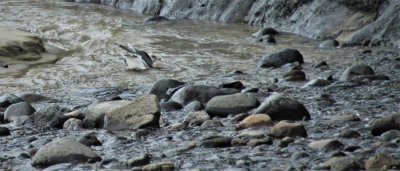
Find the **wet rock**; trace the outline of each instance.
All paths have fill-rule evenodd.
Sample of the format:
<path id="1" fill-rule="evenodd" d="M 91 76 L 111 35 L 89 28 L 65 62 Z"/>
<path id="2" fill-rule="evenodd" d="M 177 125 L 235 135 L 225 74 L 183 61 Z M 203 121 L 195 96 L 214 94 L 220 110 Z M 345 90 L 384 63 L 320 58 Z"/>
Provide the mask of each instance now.
<path id="1" fill-rule="evenodd" d="M 299 62 L 300 64 L 304 63 L 303 57 L 301 53 L 297 50 L 293 49 L 285 49 L 283 51 L 265 56 L 258 62 L 257 67 L 261 68 L 265 68 L 274 67 L 274 68 L 282 66 L 289 63 Z"/>
<path id="2" fill-rule="evenodd" d="M 6 35 L 8 36 L 3 36 L 1 40 L 0 41 L 0 56 L 5 57 L 11 57 L 11 58 L 23 60 L 24 59 L 36 60 L 41 58 L 40 54 L 45 52 L 45 48 L 43 43 L 41 39 L 38 37 L 30 33 L 18 30 L 8 29 L 4 28 L 0 28 L 0 32 L 2 35 Z"/>
<path id="3" fill-rule="evenodd" d="M 23 99 L 20 98 L 12 94 L 7 94 L 0 97 L 0 108 L 6 108 L 13 104 L 20 103 L 18 102 L 23 102 Z"/>
<path id="4" fill-rule="evenodd" d="M 395 139 L 400 138 L 400 131 L 398 130 L 392 130 L 388 131 L 384 133 L 381 135 L 380 136 L 380 140 L 387 142 L 389 142 Z"/>
<path id="5" fill-rule="evenodd" d="M 176 111 L 182 109 L 183 107 L 182 105 L 176 102 L 172 101 L 167 101 L 169 102 L 162 102 L 160 103 L 160 107 L 162 110 L 171 111 Z"/>
<path id="6" fill-rule="evenodd" d="M 43 167 L 61 163 L 84 163 L 89 161 L 93 162 L 94 161 L 99 161 L 102 159 L 89 148 L 72 139 L 68 138 L 63 138 L 61 139 L 56 139 L 51 142 L 40 148 L 34 156 L 32 160 L 32 166 L 39 166 Z"/>
<path id="7" fill-rule="evenodd" d="M 150 92 L 148 93 L 156 95 L 160 100 L 165 99 L 169 99 L 169 96 L 167 95 L 167 91 L 172 88 L 175 88 L 183 85 L 186 83 L 177 80 L 171 79 L 163 79 L 159 80 L 155 83 L 154 84 L 150 90 Z"/>
<path id="8" fill-rule="evenodd" d="M 168 21 L 169 19 L 165 17 L 161 16 L 150 16 L 144 19 L 145 24 L 146 23 L 159 22 Z"/>
<path id="9" fill-rule="evenodd" d="M 299 123 L 292 123 L 285 121 L 280 121 L 280 122 L 273 126 L 269 134 L 270 136 L 278 138 L 291 137 L 307 137 L 307 131 L 303 125 Z"/>
<path id="10" fill-rule="evenodd" d="M 174 171 L 175 169 L 175 164 L 171 162 L 158 162 L 160 163 L 155 163 L 147 165 L 142 168 L 143 171 Z"/>
<path id="11" fill-rule="evenodd" d="M 376 74 L 378 75 L 363 75 L 355 76 L 350 80 L 353 82 L 359 82 L 368 81 L 383 80 L 390 80 L 390 78 L 388 76 L 380 74 Z"/>
<path id="12" fill-rule="evenodd" d="M 172 95 L 171 100 L 179 103 L 184 106 L 188 104 L 193 101 L 199 101 L 203 105 L 207 104 L 207 102 L 211 99 L 216 96 L 225 95 L 222 91 L 217 88 L 212 86 L 196 85 L 190 85 L 184 87 L 180 89 Z"/>
<path id="13" fill-rule="evenodd" d="M 247 117 L 238 124 L 237 129 L 244 129 L 252 127 L 256 127 L 272 125 L 272 120 L 270 116 L 266 114 L 255 114 Z"/>
<path id="14" fill-rule="evenodd" d="M 237 93 L 239 94 L 228 95 L 218 96 L 211 99 L 207 104 L 206 108 L 206 112 L 212 116 L 216 116 L 225 117 L 229 115 L 230 114 L 237 114 L 249 111 L 250 110 L 257 107 L 259 104 L 258 100 L 252 95 L 250 94 Z"/>
<path id="15" fill-rule="evenodd" d="M 230 147 L 231 145 L 232 138 L 231 137 L 213 136 L 211 137 L 207 137 L 201 140 L 198 145 L 199 147 L 208 148 L 217 148 Z"/>
<path id="16" fill-rule="evenodd" d="M 188 124 L 192 127 L 195 126 L 199 126 L 204 122 L 212 118 L 205 112 L 203 111 L 193 112 L 186 120 L 190 123 Z"/>
<path id="17" fill-rule="evenodd" d="M 159 127 L 160 109 L 159 101 L 156 95 L 147 95 L 138 98 L 131 102 L 127 104 L 111 110 L 106 113 L 105 121 L 104 125 L 104 129 L 111 130 L 117 130 L 128 129 L 132 128 L 135 129 L 149 127 Z"/>
<path id="18" fill-rule="evenodd" d="M 199 111 L 205 108 L 204 107 L 201 103 L 202 102 L 197 101 L 193 101 L 191 102 L 187 105 L 184 107 L 185 111 Z"/>
<path id="19" fill-rule="evenodd" d="M 150 164 L 150 163 L 152 156 L 149 154 L 144 154 L 144 155 L 139 157 L 133 158 L 130 159 L 126 162 L 129 168 L 140 166 L 146 165 Z"/>
<path id="20" fill-rule="evenodd" d="M 347 113 L 348 114 L 343 114 L 332 116 L 329 121 L 329 123 L 341 123 L 354 122 L 361 121 L 361 119 L 357 116 L 356 115 Z"/>
<path id="21" fill-rule="evenodd" d="M 359 161 L 355 159 L 347 157 L 333 157 L 327 161 L 322 163 L 316 168 L 314 169 L 320 170 L 324 170 L 328 169 L 338 171 L 345 171 L 354 170 L 358 170 L 362 169 L 362 167 Z"/>
<path id="22" fill-rule="evenodd" d="M 354 145 L 352 146 L 346 146 L 344 149 L 344 151 L 351 152 L 353 152 L 359 149 L 361 149 L 361 147 L 359 146 Z"/>
<path id="23" fill-rule="evenodd" d="M 245 89 L 245 87 L 242 82 L 238 81 L 234 81 L 236 82 L 226 83 L 223 84 L 218 86 L 218 88 L 231 88 L 241 90 Z"/>
<path id="24" fill-rule="evenodd" d="M 340 141 L 332 139 L 325 139 L 327 140 L 322 140 L 314 141 L 310 143 L 309 143 L 308 147 L 315 150 L 324 152 L 328 152 L 333 151 L 340 150 L 344 148 L 344 146 Z"/>
<path id="25" fill-rule="evenodd" d="M 323 87 L 328 85 L 332 83 L 333 82 L 324 79 L 319 78 L 311 80 L 303 86 L 303 88 L 310 87 Z"/>
<path id="26" fill-rule="evenodd" d="M 121 100 L 119 101 L 110 101 L 94 104 L 90 105 L 85 113 L 84 126 L 87 128 L 103 128 L 104 124 L 104 120 L 105 114 L 111 110 L 112 110 L 119 107 L 124 106 L 130 103 L 129 101 Z"/>
<path id="27" fill-rule="evenodd" d="M 287 147 L 289 144 L 294 142 L 295 140 L 295 138 L 291 137 L 286 137 L 284 138 L 283 138 L 280 142 L 278 146 L 281 147 Z"/>
<path id="28" fill-rule="evenodd" d="M 0 136 L 6 136 L 11 135 L 11 133 L 9 129 L 5 127 L 0 127 Z"/>
<path id="29" fill-rule="evenodd" d="M 29 103 L 38 103 L 42 102 L 49 103 L 56 103 L 60 102 L 59 100 L 52 98 L 37 94 L 27 93 L 22 93 L 24 94 L 19 94 L 18 96 L 25 101 Z"/>
<path id="30" fill-rule="evenodd" d="M 256 109 L 254 113 L 265 113 L 269 115 L 272 119 L 273 121 L 282 120 L 300 120 L 304 119 L 308 120 L 312 118 L 311 117 L 304 105 L 297 101 L 286 97 L 285 98 L 283 94 L 277 93 L 266 98 L 264 102 Z"/>
<path id="31" fill-rule="evenodd" d="M 327 62 L 326 61 L 322 61 L 314 65 L 315 68 L 320 68 L 324 66 L 328 66 Z"/>
<path id="32" fill-rule="evenodd" d="M 305 81 L 306 79 L 306 73 L 305 75 L 304 71 L 298 70 L 292 70 L 290 71 L 283 76 L 284 80 L 287 81 Z"/>
<path id="33" fill-rule="evenodd" d="M 230 122 L 233 123 L 237 123 L 241 122 L 241 121 L 251 115 L 248 113 L 242 113 L 234 116 L 233 117 Z"/>
<path id="34" fill-rule="evenodd" d="M 63 125 L 63 128 L 69 130 L 77 130 L 81 129 L 83 124 L 82 120 L 73 118 L 68 119 Z"/>
<path id="35" fill-rule="evenodd" d="M 4 120 L 13 120 L 14 117 L 25 116 L 29 116 L 33 114 L 36 110 L 30 104 L 26 102 L 18 102 L 20 103 L 13 104 L 9 106 L 6 110 L 4 114 Z"/>
<path id="36" fill-rule="evenodd" d="M 381 171 L 390 169 L 394 167 L 397 167 L 397 169 L 400 165 L 400 160 L 395 159 L 391 156 L 386 154 L 381 153 L 368 159 L 365 163 L 365 169 L 368 171 Z"/>
<path id="37" fill-rule="evenodd" d="M 68 112 L 68 109 L 64 108 L 61 107 L 55 104 L 53 104 L 37 111 L 27 119 L 24 123 L 27 124 L 32 124 L 36 126 L 46 126 L 54 128 L 62 128 L 64 124 L 64 122 L 68 120 L 69 118 L 63 115 Z"/>
<path id="38" fill-rule="evenodd" d="M 238 137 L 241 138 L 262 138 L 266 136 L 265 131 L 255 130 L 245 130 L 239 134 Z"/>
<path id="39" fill-rule="evenodd" d="M 220 121 L 216 120 L 208 120 L 204 121 L 201 125 L 201 128 L 211 128 L 220 127 L 224 127 L 224 126 Z"/>
<path id="40" fill-rule="evenodd" d="M 274 29 L 270 27 L 266 27 L 268 28 L 264 28 L 253 34 L 251 35 L 254 37 L 261 37 L 267 35 L 276 35 L 280 33 Z"/>
<path id="41" fill-rule="evenodd" d="M 270 35 L 265 35 L 267 36 L 263 36 L 259 39 L 257 40 L 260 42 L 272 43 L 271 44 L 277 43 L 276 38 L 275 40 L 274 36 Z"/>
<path id="42" fill-rule="evenodd" d="M 329 40 L 322 41 L 319 46 L 321 48 L 336 47 L 340 46 L 339 45 L 339 42 L 337 40 L 333 39 L 327 39 Z"/>
<path id="43" fill-rule="evenodd" d="M 265 145 L 263 144 L 269 145 L 273 144 L 273 139 L 268 137 L 264 138 L 258 139 L 252 139 L 246 144 L 249 146 L 255 147 L 256 146 L 261 145 Z"/>
<path id="44" fill-rule="evenodd" d="M 90 147 L 91 146 L 101 146 L 102 144 L 95 135 L 95 133 L 90 133 L 85 135 L 80 138 L 79 138 L 78 142 L 82 144 Z"/>
<path id="45" fill-rule="evenodd" d="M 375 75 L 375 73 L 373 69 L 370 66 L 362 64 L 360 65 L 355 65 L 348 68 L 343 72 L 340 78 L 341 81 L 351 81 L 354 77 L 362 75 Z"/>
<path id="46" fill-rule="evenodd" d="M 370 127 L 372 135 L 377 136 L 381 135 L 381 134 L 386 132 L 390 130 L 400 130 L 400 113 L 396 113 L 388 116 L 385 116 L 381 118 L 377 119 L 373 121 L 372 122 Z"/>
<path id="47" fill-rule="evenodd" d="M 354 130 L 344 130 L 339 133 L 339 137 L 346 138 L 356 138 L 361 137 L 361 134 L 358 132 Z"/>

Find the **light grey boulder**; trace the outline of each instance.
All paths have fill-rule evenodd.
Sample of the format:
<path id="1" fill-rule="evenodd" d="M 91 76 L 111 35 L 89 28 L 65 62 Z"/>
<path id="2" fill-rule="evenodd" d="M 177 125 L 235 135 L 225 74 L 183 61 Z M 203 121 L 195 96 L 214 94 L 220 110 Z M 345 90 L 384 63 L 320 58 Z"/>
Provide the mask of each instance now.
<path id="1" fill-rule="evenodd" d="M 104 118 L 106 113 L 111 110 L 115 108 L 116 108 L 129 104 L 129 101 L 123 100 L 118 100 L 116 101 L 108 101 L 99 103 L 91 104 L 84 113 L 84 127 L 89 128 L 103 128 L 104 124 Z"/>
<path id="2" fill-rule="evenodd" d="M 105 116 L 104 129 L 111 130 L 136 129 L 150 127 L 159 127 L 160 112 L 160 108 L 159 99 L 154 95 L 145 95 L 127 103 L 127 104 L 121 106 L 113 109 L 107 112 Z"/>
<path id="3" fill-rule="evenodd" d="M 175 101 L 179 103 L 184 106 L 185 106 L 193 101 L 199 101 L 203 105 L 207 104 L 207 102 L 211 99 L 216 96 L 224 95 L 224 92 L 215 87 L 211 86 L 199 85 L 190 85 L 182 88 L 173 94 L 170 100 Z"/>
<path id="4" fill-rule="evenodd" d="M 206 107 L 206 111 L 209 115 L 214 116 L 226 117 L 230 114 L 237 114 L 245 112 L 247 112 L 250 110 L 255 108 L 260 104 L 258 100 L 252 94 L 238 93 L 237 94 L 225 95 L 221 96 L 217 96 L 213 98 L 207 103 Z"/>
<path id="5" fill-rule="evenodd" d="M 53 165 L 61 163 L 82 163 L 100 161 L 101 157 L 99 156 L 93 151 L 88 147 L 70 138 L 63 138 L 61 139 L 56 139 L 42 147 L 38 150 L 32 159 L 32 166 L 39 166 L 44 167 Z"/>
<path id="6" fill-rule="evenodd" d="M 29 116 L 33 114 L 36 110 L 29 103 L 25 102 L 21 102 L 14 104 L 8 107 L 5 112 L 4 115 L 4 120 L 12 120 L 13 117 L 25 116 Z"/>

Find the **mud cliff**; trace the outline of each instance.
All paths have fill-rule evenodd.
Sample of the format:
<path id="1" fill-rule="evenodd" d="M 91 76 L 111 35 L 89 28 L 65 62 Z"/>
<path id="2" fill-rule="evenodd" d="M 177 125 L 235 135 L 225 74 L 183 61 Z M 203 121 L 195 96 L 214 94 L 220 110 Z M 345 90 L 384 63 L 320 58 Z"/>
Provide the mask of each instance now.
<path id="1" fill-rule="evenodd" d="M 371 45 L 380 45 L 400 47 L 400 22 L 400 1 L 396 0 L 287 0 L 75 0 L 76 2 L 95 3 L 100 3 L 108 6 L 135 11 L 150 15 L 159 15 L 174 19 L 188 19 L 209 20 L 223 22 L 244 22 L 254 26 L 267 27 L 274 27 L 281 30 L 321 40 L 329 38 L 335 38 L 348 44 L 361 44 L 364 40 L 369 40 Z"/>

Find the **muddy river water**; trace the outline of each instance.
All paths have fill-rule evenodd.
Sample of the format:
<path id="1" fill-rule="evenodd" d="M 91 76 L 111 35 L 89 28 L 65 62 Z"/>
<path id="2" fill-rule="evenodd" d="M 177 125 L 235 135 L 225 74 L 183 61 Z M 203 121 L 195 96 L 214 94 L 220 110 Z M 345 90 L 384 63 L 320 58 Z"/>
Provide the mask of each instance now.
<path id="1" fill-rule="evenodd" d="M 0 72 L 0 95 L 11 93 L 31 93 L 44 94 L 62 101 L 62 105 L 71 108 L 92 103 L 99 97 L 92 94 L 113 90 L 126 93 L 127 98 L 138 96 L 147 92 L 155 81 L 164 78 L 171 78 L 195 84 L 218 86 L 221 82 L 241 81 L 249 87 L 257 87 L 266 91 L 266 85 L 270 84 L 270 78 L 281 78 L 292 66 L 286 66 L 275 69 L 260 69 L 256 67 L 262 55 L 280 51 L 286 48 L 298 49 L 304 56 L 303 70 L 307 75 L 308 80 L 320 77 L 325 78 L 331 75 L 337 80 L 343 70 L 352 65 L 363 63 L 370 65 L 379 73 L 388 75 L 393 81 L 381 81 L 359 85 L 340 84 L 326 88 L 308 89 L 300 89 L 307 82 L 279 83 L 280 90 L 303 102 L 312 115 L 313 120 L 305 123 L 311 139 L 330 138 L 340 130 L 344 129 L 355 128 L 363 135 L 363 139 L 351 140 L 341 140 L 347 144 L 359 144 L 364 147 L 373 144 L 376 139 L 370 137 L 366 127 L 372 118 L 398 111 L 400 99 L 399 86 L 399 50 L 382 47 L 319 48 L 319 41 L 284 33 L 275 37 L 278 43 L 272 44 L 258 42 L 250 36 L 259 29 L 243 24 L 225 24 L 202 21 L 175 20 L 158 23 L 143 23 L 147 16 L 133 12 L 92 4 L 71 3 L 60 0 L 0 0 L 0 27 L 21 29 L 32 33 L 42 38 L 46 46 L 55 47 L 64 51 L 57 54 L 57 62 L 30 66 L 29 70 L 22 70 L 17 73 Z M 94 149 L 105 158 L 127 159 L 146 149 L 153 153 L 155 160 L 171 160 L 177 163 L 177 167 L 186 170 L 200 167 L 209 170 L 220 170 L 235 165 L 236 160 L 253 161 L 246 166 L 247 170 L 262 170 L 271 166 L 283 169 L 299 166 L 301 161 L 294 161 L 290 159 L 292 153 L 301 150 L 310 140 L 303 140 L 290 148 L 279 150 L 276 146 L 255 148 L 244 147 L 229 149 L 194 149 L 190 154 L 183 150 L 182 154 L 178 153 L 186 140 L 191 136 L 198 138 L 207 132 L 221 132 L 225 135 L 236 135 L 235 128 L 228 127 L 211 130 L 201 130 L 197 129 L 175 133 L 162 130 L 152 133 L 150 137 L 125 145 L 103 130 L 97 130 L 104 146 Z M 115 43 L 125 44 L 129 43 L 158 57 L 154 69 L 142 72 L 127 71 L 120 55 L 122 51 Z M 361 117 L 361 122 L 349 124 L 335 125 L 324 124 L 324 119 L 336 113 L 351 113 Z M 15 157 L 27 148 L 17 139 L 4 139 L 0 145 L 3 156 Z M 74 132 L 55 130 L 39 133 L 39 130 L 24 130 L 27 135 L 51 139 L 68 135 L 75 137 L 92 130 L 82 130 Z M 310 152 L 310 156 L 302 163 L 308 170 L 328 157 L 316 152 Z M 328 94 L 336 101 L 334 106 L 320 106 L 316 100 L 322 92 Z M 16 170 L 30 170 L 29 159 L 9 160 L 8 165 L 18 165 Z M 317 69 L 312 66 L 324 60 L 329 64 L 329 68 Z M 366 157 L 372 155 L 367 149 L 353 156 Z M 93 170 L 94 167 L 82 165 L 74 170 Z M 227 77 L 228 73 L 239 71 L 246 73 L 236 76 Z M 180 113 L 170 120 L 181 121 L 178 116 L 184 115 Z M 373 54 L 362 54 L 366 49 L 371 49 Z M 173 137 L 179 142 L 171 142 L 166 135 Z M 129 137 L 131 132 L 122 132 L 121 135 Z M 25 133 L 20 133 L 15 137 L 23 138 Z M 355 86 L 360 86 L 355 89 L 349 89 Z"/>

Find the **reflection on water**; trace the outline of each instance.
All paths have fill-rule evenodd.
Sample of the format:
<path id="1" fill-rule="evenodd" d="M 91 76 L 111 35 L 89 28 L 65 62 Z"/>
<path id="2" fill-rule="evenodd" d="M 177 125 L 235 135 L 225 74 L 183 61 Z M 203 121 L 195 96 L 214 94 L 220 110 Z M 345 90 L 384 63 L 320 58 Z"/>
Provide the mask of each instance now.
<path id="1" fill-rule="evenodd" d="M 58 93 L 63 91 L 76 92 L 80 89 L 88 88 L 117 87 L 137 89 L 143 87 L 148 87 L 158 79 L 168 77 L 191 82 L 196 81 L 207 84 L 209 80 L 220 77 L 232 71 L 239 70 L 249 74 L 265 74 L 265 77 L 271 77 L 279 71 L 265 70 L 260 71 L 255 67 L 257 62 L 263 54 L 275 52 L 287 48 L 297 48 L 303 53 L 306 63 L 312 63 L 325 60 L 332 65 L 346 64 L 353 63 L 355 58 L 349 58 L 347 51 L 355 49 L 342 50 L 332 49 L 319 49 L 317 42 L 308 39 L 287 34 L 276 37 L 278 44 L 270 45 L 255 42 L 250 36 L 257 29 L 241 24 L 220 24 L 208 22 L 182 21 L 177 21 L 155 24 L 142 24 L 142 20 L 146 17 L 131 11 L 124 11 L 93 4 L 81 4 L 65 2 L 61 0 L 28 0 L 24 1 L 14 0 L 1 0 L 0 5 L 0 27 L 18 28 L 32 32 L 43 38 L 46 44 L 69 51 L 64 57 L 54 64 L 48 64 L 35 66 L 22 76 L 17 78 L 10 76 L 0 79 L 0 94 L 25 91 L 37 92 Z M 123 44 L 130 43 L 161 58 L 157 65 L 159 68 L 141 73 L 126 71 L 119 55 L 121 50 L 115 46 L 116 42 Z M 261 80 L 252 80 L 245 76 L 239 76 L 238 79 L 257 84 Z"/>

